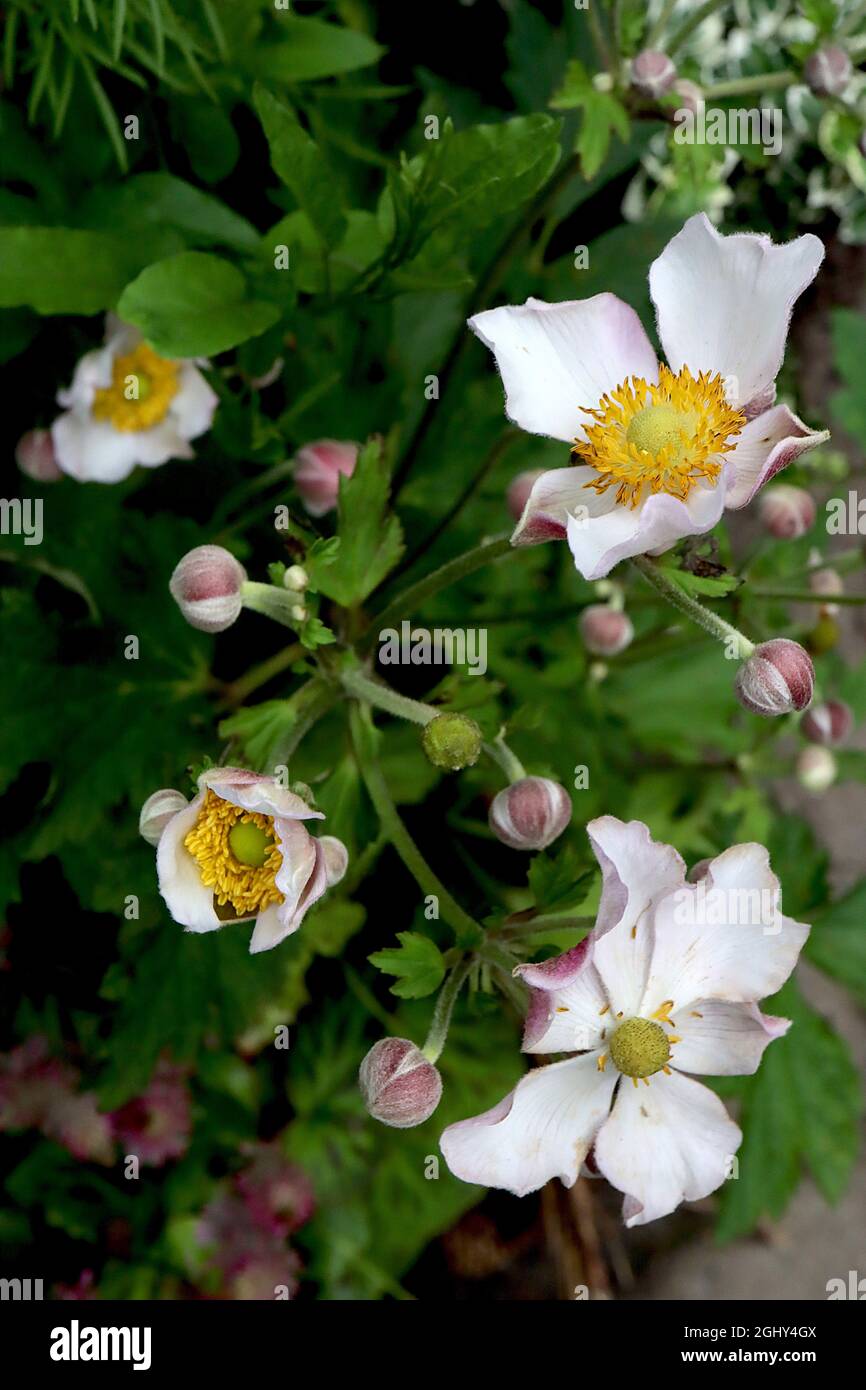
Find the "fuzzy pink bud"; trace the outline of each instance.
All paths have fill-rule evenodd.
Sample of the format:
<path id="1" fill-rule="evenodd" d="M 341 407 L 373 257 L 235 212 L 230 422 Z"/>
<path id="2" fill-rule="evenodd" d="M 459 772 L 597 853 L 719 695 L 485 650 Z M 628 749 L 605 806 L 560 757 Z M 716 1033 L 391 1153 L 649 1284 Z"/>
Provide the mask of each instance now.
<path id="1" fill-rule="evenodd" d="M 827 790 L 836 779 L 838 769 L 835 757 L 827 747 L 811 746 L 802 751 L 797 759 L 796 768 L 797 779 L 804 788 L 819 795 Z"/>
<path id="2" fill-rule="evenodd" d="M 827 45 L 812 54 L 807 61 L 804 68 L 804 78 L 813 93 L 819 96 L 838 96 L 845 90 L 851 78 L 853 70 L 851 61 L 845 50 L 836 45 Z"/>
<path id="3" fill-rule="evenodd" d="M 845 741 L 849 735 L 853 726 L 853 715 L 849 705 L 837 700 L 829 700 L 810 709 L 803 719 L 800 727 L 803 734 L 811 743 L 822 745 L 836 745 Z"/>
<path id="4" fill-rule="evenodd" d="M 359 1070 L 359 1082 L 367 1110 L 374 1118 L 391 1127 L 407 1128 L 419 1125 L 428 1119 L 438 1106 L 442 1091 L 441 1077 L 437 1069 L 414 1043 L 406 1039 L 391 1037 L 378 1041 L 366 1055 Z"/>
<path id="5" fill-rule="evenodd" d="M 814 571 L 809 575 L 809 588 L 811 592 L 821 597 L 831 598 L 844 593 L 844 583 L 838 572 L 831 568 L 827 568 Z M 820 613 L 832 616 L 839 611 L 839 605 L 828 602 L 821 605 Z"/>
<path id="6" fill-rule="evenodd" d="M 325 439 L 306 445 L 298 451 L 295 461 L 294 480 L 304 508 L 312 517 L 321 517 L 337 506 L 340 477 L 353 475 L 358 455 L 358 444 Z"/>
<path id="7" fill-rule="evenodd" d="M 506 500 L 509 511 L 515 521 L 520 521 L 533 486 L 537 479 L 543 475 L 544 470 L 528 470 L 520 473 L 513 478 L 507 489 Z"/>
<path id="8" fill-rule="evenodd" d="M 188 805 L 187 799 L 180 791 L 173 789 L 160 789 L 149 797 L 141 808 L 139 823 L 139 832 L 148 843 L 154 846 L 158 845 L 164 830 L 177 813 Z"/>
<path id="9" fill-rule="evenodd" d="M 603 604 L 591 605 L 583 610 L 579 620 L 579 630 L 584 646 L 591 654 L 606 657 L 614 656 L 626 649 L 633 639 L 634 631 L 631 621 L 625 613 Z"/>
<path id="10" fill-rule="evenodd" d="M 680 109 L 685 110 L 696 116 L 704 104 L 704 92 L 696 83 L 688 79 L 677 79 L 672 85 L 670 90 L 678 96 L 680 104 Z"/>
<path id="11" fill-rule="evenodd" d="M 18 467 L 23 473 L 36 481 L 43 483 L 56 482 L 64 475 L 56 461 L 51 432 L 42 428 L 27 432 L 20 440 L 15 451 L 15 459 Z"/>
<path id="12" fill-rule="evenodd" d="M 242 609 L 241 588 L 247 578 L 244 568 L 230 552 L 219 546 L 205 545 L 196 548 L 186 554 L 175 568 L 169 584 L 170 591 L 187 622 L 198 630 L 213 634 L 223 631 L 235 622 Z"/>
<path id="13" fill-rule="evenodd" d="M 793 540 L 803 536 L 813 525 L 816 513 L 815 504 L 810 494 L 803 489 L 784 484 L 766 490 L 761 496 L 759 504 L 760 519 L 766 531 L 777 539 Z"/>
<path id="14" fill-rule="evenodd" d="M 572 814 L 571 800 L 563 787 L 551 779 L 532 776 L 516 781 L 495 796 L 489 809 L 489 826 L 499 840 L 511 848 L 532 851 L 545 848 L 562 834 L 570 822 Z"/>
<path id="15" fill-rule="evenodd" d="M 634 58 L 631 69 L 631 85 L 639 94 L 651 99 L 657 99 L 671 88 L 677 76 L 677 69 L 669 56 L 661 51 L 644 50 Z"/>
<path id="16" fill-rule="evenodd" d="M 790 639 L 776 638 L 759 645 L 738 670 L 735 685 L 735 692 L 740 703 L 752 713 L 767 717 L 772 717 L 807 708 L 811 702 L 814 690 L 815 673 L 811 659 L 803 647 Z"/>

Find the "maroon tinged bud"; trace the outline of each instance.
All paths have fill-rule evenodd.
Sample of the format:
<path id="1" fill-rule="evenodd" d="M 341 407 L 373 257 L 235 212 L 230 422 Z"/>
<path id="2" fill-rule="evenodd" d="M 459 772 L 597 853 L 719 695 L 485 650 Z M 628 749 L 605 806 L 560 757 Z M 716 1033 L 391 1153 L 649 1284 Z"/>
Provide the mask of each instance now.
<path id="1" fill-rule="evenodd" d="M 235 622 L 242 609 L 241 588 L 247 577 L 243 567 L 230 552 L 219 546 L 205 545 L 196 548 L 186 554 L 175 568 L 169 584 L 170 591 L 187 622 L 197 629 L 211 634 L 223 631 Z"/>
<path id="2" fill-rule="evenodd" d="M 606 657 L 615 656 L 629 646 L 634 637 L 634 630 L 631 621 L 625 613 L 604 604 L 590 606 L 583 610 L 579 620 L 579 630 L 584 646 L 591 654 Z"/>
<path id="3" fill-rule="evenodd" d="M 564 788 L 552 779 L 538 777 L 526 777 L 513 783 L 495 796 L 489 810 L 489 826 L 500 841 L 514 849 L 533 851 L 545 848 L 561 835 L 571 821 L 572 804 Z"/>
<path id="4" fill-rule="evenodd" d="M 662 52 L 645 49 L 634 58 L 631 70 L 631 84 L 634 90 L 645 97 L 655 100 L 671 88 L 677 76 L 676 67 L 668 55 Z"/>
<path id="5" fill-rule="evenodd" d="M 815 675 L 812 661 L 803 647 L 790 639 L 776 638 L 759 645 L 738 671 L 735 684 L 735 692 L 740 703 L 752 713 L 767 717 L 777 716 L 807 708 L 813 697 Z"/>
<path id="6" fill-rule="evenodd" d="M 520 520 L 535 481 L 543 475 L 544 470 L 529 470 L 516 475 L 509 485 L 506 494 L 506 500 L 509 511 L 515 522 Z"/>
<path id="7" fill-rule="evenodd" d="M 822 96 L 838 96 L 845 90 L 852 75 L 853 70 L 851 61 L 845 50 L 836 45 L 828 45 L 813 53 L 806 62 L 803 75 L 807 84 L 815 95 Z"/>
<path id="8" fill-rule="evenodd" d="M 359 1083 L 366 1107 L 372 1117 L 391 1127 L 407 1128 L 419 1125 L 431 1116 L 439 1104 L 442 1091 L 441 1077 L 437 1069 L 414 1043 L 406 1039 L 391 1037 L 378 1041 L 366 1055 L 359 1070 Z"/>
<path id="9" fill-rule="evenodd" d="M 760 519 L 766 531 L 777 539 L 796 539 L 804 535 L 813 525 L 816 513 L 815 504 L 810 494 L 803 489 L 783 484 L 768 489 L 762 493 L 759 504 Z"/>
<path id="10" fill-rule="evenodd" d="M 811 743 L 822 745 L 836 745 L 845 741 L 849 735 L 853 726 L 853 715 L 849 706 L 838 700 L 829 700 L 810 709 L 803 719 L 800 727 L 803 734 Z"/>
<path id="11" fill-rule="evenodd" d="M 46 483 L 59 480 L 63 474 L 56 461 L 52 437 L 49 430 L 37 429 L 28 432 L 20 439 L 15 451 L 15 460 L 20 470 L 26 475 L 39 482 Z"/>

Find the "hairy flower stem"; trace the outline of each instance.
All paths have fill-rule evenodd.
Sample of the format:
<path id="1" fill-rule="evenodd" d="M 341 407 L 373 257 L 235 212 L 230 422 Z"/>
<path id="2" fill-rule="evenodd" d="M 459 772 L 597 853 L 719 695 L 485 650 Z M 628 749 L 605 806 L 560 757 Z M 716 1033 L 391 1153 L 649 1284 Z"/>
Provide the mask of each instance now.
<path id="1" fill-rule="evenodd" d="M 367 647 L 373 644 L 382 629 L 391 626 L 400 619 L 409 615 L 425 601 L 441 590 L 508 554 L 512 549 L 509 536 L 500 536 L 489 540 L 446 563 L 406 589 L 376 614 L 372 618 L 362 644 Z"/>
<path id="2" fill-rule="evenodd" d="M 698 27 L 717 10 L 725 8 L 730 4 L 730 0 L 705 0 L 705 3 L 696 8 L 675 33 L 666 47 L 667 54 L 672 57 Z"/>
<path id="3" fill-rule="evenodd" d="M 452 968 L 438 996 L 427 1037 L 421 1051 L 430 1062 L 435 1064 L 444 1048 L 454 1006 L 459 994 L 475 963 L 475 958 L 471 953 L 458 960 Z"/>
<path id="4" fill-rule="evenodd" d="M 240 593 L 244 608 L 260 613 L 287 627 L 297 629 L 298 619 L 292 616 L 292 610 L 298 606 L 298 596 L 284 589 L 278 588 L 274 585 L 248 580 L 241 585 Z"/>
<path id="5" fill-rule="evenodd" d="M 353 702 L 350 712 L 350 724 L 354 754 L 363 780 L 383 830 L 426 897 L 435 897 L 442 916 L 454 930 L 458 944 L 466 948 L 478 947 L 485 939 L 484 929 L 458 903 L 429 866 L 410 835 L 397 811 L 374 751 L 373 731 L 367 723 L 360 707 Z"/>
<path id="6" fill-rule="evenodd" d="M 797 80 L 797 75 L 790 69 L 756 76 L 746 76 L 722 82 L 706 89 L 704 93 L 705 100 L 786 88 Z"/>
<path id="7" fill-rule="evenodd" d="M 240 705 L 254 692 L 303 658 L 306 652 L 300 643 L 293 643 L 251 668 L 236 680 L 226 684 L 224 688 L 224 698 L 226 703 L 232 707 Z"/>
<path id="8" fill-rule="evenodd" d="M 526 777 L 526 773 L 522 764 L 505 742 L 503 734 L 501 732 L 492 743 L 485 742 L 482 746 L 485 753 L 495 762 L 499 765 L 509 783 L 518 781 Z"/>
<path id="9" fill-rule="evenodd" d="M 736 628 L 688 595 L 675 581 L 668 578 L 657 564 L 647 556 L 633 557 L 632 562 L 650 584 L 675 608 L 722 642 L 731 644 L 733 656 L 744 660 L 754 651 L 755 645 Z"/>

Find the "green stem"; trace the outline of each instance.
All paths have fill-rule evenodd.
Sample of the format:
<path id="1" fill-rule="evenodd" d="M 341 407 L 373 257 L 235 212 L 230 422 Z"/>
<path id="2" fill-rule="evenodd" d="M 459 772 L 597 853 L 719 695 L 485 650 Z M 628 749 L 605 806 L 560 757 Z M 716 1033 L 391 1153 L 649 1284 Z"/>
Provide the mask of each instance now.
<path id="1" fill-rule="evenodd" d="M 358 668 L 350 668 L 343 672 L 341 679 L 345 689 L 357 699 L 366 702 L 395 716 L 423 726 L 442 711 L 433 706 L 399 694 L 384 683 L 367 676 Z"/>
<path id="2" fill-rule="evenodd" d="M 670 19 L 677 4 L 677 0 L 666 0 L 657 20 L 651 31 L 645 40 L 643 47 L 650 50 L 655 50 L 662 46 L 661 42 L 666 31 Z"/>
<path id="3" fill-rule="evenodd" d="M 675 33 L 667 47 L 667 54 L 672 57 L 698 27 L 717 10 L 727 7 L 731 0 L 705 0 L 705 3 L 695 10 Z"/>
<path id="4" fill-rule="evenodd" d="M 769 588 L 749 587 L 750 596 L 771 600 L 782 600 L 811 603 L 819 605 L 836 604 L 843 604 L 856 605 L 866 603 L 866 594 L 819 594 L 809 590 L 777 590 Z"/>
<path id="5" fill-rule="evenodd" d="M 381 629 L 393 626 L 396 621 L 408 615 L 436 593 L 468 576 L 484 566 L 501 558 L 512 551 L 509 536 L 500 536 L 485 542 L 444 564 L 416 583 L 410 586 L 372 617 L 363 645 L 368 647 L 374 643 Z"/>
<path id="6" fill-rule="evenodd" d="M 225 686 L 225 701 L 232 706 L 241 705 L 251 694 L 290 667 L 305 655 L 304 649 L 300 643 L 293 643 L 251 668 L 243 675 Z"/>
<path id="7" fill-rule="evenodd" d="M 522 764 L 505 742 L 503 734 L 501 732 L 492 743 L 485 742 L 482 746 L 485 753 L 500 767 L 509 783 L 519 781 L 526 777 L 526 772 Z"/>
<path id="8" fill-rule="evenodd" d="M 460 992 L 475 963 L 475 955 L 469 954 L 458 961 L 451 970 L 438 996 L 427 1037 L 421 1051 L 430 1062 L 435 1064 L 444 1049 L 453 1009 Z"/>
<path id="9" fill-rule="evenodd" d="M 786 88 L 798 79 L 794 70 L 784 70 L 757 76 L 746 76 L 719 83 L 706 89 L 704 93 L 705 100 L 724 97 Z"/>
<path id="10" fill-rule="evenodd" d="M 734 642 L 734 652 L 741 659 L 746 659 L 754 650 L 754 644 L 735 627 L 685 593 L 679 585 L 665 575 L 652 559 L 645 555 L 632 558 L 632 562 L 650 584 L 674 607 L 722 642 Z"/>
<path id="11" fill-rule="evenodd" d="M 298 619 L 292 616 L 292 611 L 298 604 L 298 595 L 272 585 L 253 581 L 244 581 L 240 590 L 243 607 L 264 615 L 288 628 L 297 629 Z"/>
<path id="12" fill-rule="evenodd" d="M 453 927 L 458 944 L 464 947 L 476 947 L 485 940 L 484 929 L 460 905 L 441 882 L 425 860 L 405 826 L 392 799 L 378 761 L 369 746 L 369 739 L 361 709 L 358 704 L 353 703 L 350 709 L 350 724 L 354 753 L 363 780 L 383 830 L 408 870 L 415 879 L 425 897 L 437 897 L 442 917 Z"/>
<path id="13" fill-rule="evenodd" d="M 600 64 L 613 74 L 613 59 L 607 37 L 597 12 L 596 0 L 590 0 L 585 11 L 588 21 L 592 39 Z"/>

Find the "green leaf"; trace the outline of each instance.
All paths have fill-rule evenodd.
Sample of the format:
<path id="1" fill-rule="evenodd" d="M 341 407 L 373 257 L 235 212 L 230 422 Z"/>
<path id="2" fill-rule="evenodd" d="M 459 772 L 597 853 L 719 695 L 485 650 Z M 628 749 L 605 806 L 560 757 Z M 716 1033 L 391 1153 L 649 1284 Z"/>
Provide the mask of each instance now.
<path id="1" fill-rule="evenodd" d="M 293 111 L 264 87 L 257 83 L 254 90 L 255 105 L 269 143 L 272 167 L 291 191 L 301 209 L 327 245 L 336 246 L 341 240 L 346 229 L 346 220 L 340 208 L 334 177 L 316 143 L 304 129 Z"/>
<path id="2" fill-rule="evenodd" d="M 764 1216 L 780 1218 L 798 1183 L 804 1162 L 828 1201 L 837 1201 L 845 1189 L 859 1148 L 859 1122 L 864 1106 L 859 1077 L 846 1045 L 802 997 L 795 982 L 790 981 L 779 994 L 762 1006 L 765 1010 L 792 1018 L 790 1033 L 770 1044 L 757 1074 L 743 1083 L 744 1104 L 741 1119 L 744 1139 L 738 1154 L 738 1176 L 724 1184 L 717 1235 L 722 1241 L 749 1233 Z"/>
<path id="3" fill-rule="evenodd" d="M 556 854 L 538 854 L 533 857 L 528 874 L 528 882 L 537 909 L 547 911 L 566 911 L 571 908 L 576 908 L 584 902 L 595 869 L 587 867 L 585 861 L 574 846 L 568 844 Z"/>
<path id="4" fill-rule="evenodd" d="M 317 590 L 345 606 L 360 603 L 381 582 L 397 562 L 402 552 L 402 530 L 398 519 L 387 511 L 390 481 L 386 460 L 380 442 L 373 440 L 361 449 L 353 476 L 340 478 L 338 508 L 338 533 L 341 545 L 335 555 L 329 555 L 326 562 L 311 556 L 308 567 L 312 583 Z"/>
<path id="5" fill-rule="evenodd" d="M 151 260 L 176 246 L 176 239 L 163 231 L 149 230 L 136 238 L 109 232 L 58 227 L 0 227 L 0 308 L 30 306 L 41 314 L 94 314 L 115 305 L 126 284 Z"/>
<path id="6" fill-rule="evenodd" d="M 742 582 L 737 576 L 729 574 L 714 576 L 699 575 L 687 570 L 670 566 L 660 566 L 666 577 L 674 582 L 688 594 L 711 597 L 723 596 L 739 588 Z"/>
<path id="7" fill-rule="evenodd" d="M 84 200 L 79 212 L 79 219 L 83 225 L 96 228 L 108 226 L 115 232 L 127 232 L 138 236 L 142 229 L 152 225 L 158 228 L 171 227 L 177 230 L 192 247 L 222 246 L 241 251 L 255 250 L 260 240 L 258 231 L 245 219 L 224 205 L 219 199 L 168 173 L 158 172 L 136 175 L 121 183 L 92 190 Z"/>
<path id="8" fill-rule="evenodd" d="M 248 298 L 244 278 L 232 264 L 215 256 L 192 251 L 178 254 L 149 266 L 125 288 L 118 305 L 118 312 L 125 321 L 138 327 L 155 351 L 166 357 L 179 358 L 216 355 L 262 333 L 279 319 L 279 310 L 272 304 Z"/>
<path id="9" fill-rule="evenodd" d="M 317 80 L 360 69 L 376 62 L 385 50 L 365 35 L 352 29 L 330 24 L 313 18 L 301 18 L 280 10 L 277 17 L 282 34 L 282 41 L 269 45 L 260 44 L 244 58 L 245 66 L 260 78 L 289 82 Z"/>
<path id="10" fill-rule="evenodd" d="M 550 103 L 552 108 L 558 110 L 582 109 L 583 120 L 576 144 L 584 175 L 588 179 L 592 179 L 604 164 L 614 131 L 625 142 L 629 137 L 630 127 L 627 112 L 618 99 L 610 93 L 597 90 L 582 64 L 576 59 L 570 62 L 561 87 Z"/>
<path id="11" fill-rule="evenodd" d="M 397 982 L 390 987 L 392 993 L 402 998 L 413 999 L 422 998 L 436 991 L 443 981 L 446 967 L 442 954 L 437 945 L 427 937 L 420 934 L 406 931 L 396 934 L 401 947 L 383 949 L 368 956 L 369 961 L 380 970 L 397 978 Z"/>
<path id="12" fill-rule="evenodd" d="M 805 950 L 813 962 L 852 991 L 862 1004 L 866 1005 L 866 879 L 862 881 L 844 897 L 813 912 L 811 917 L 813 928 Z"/>

